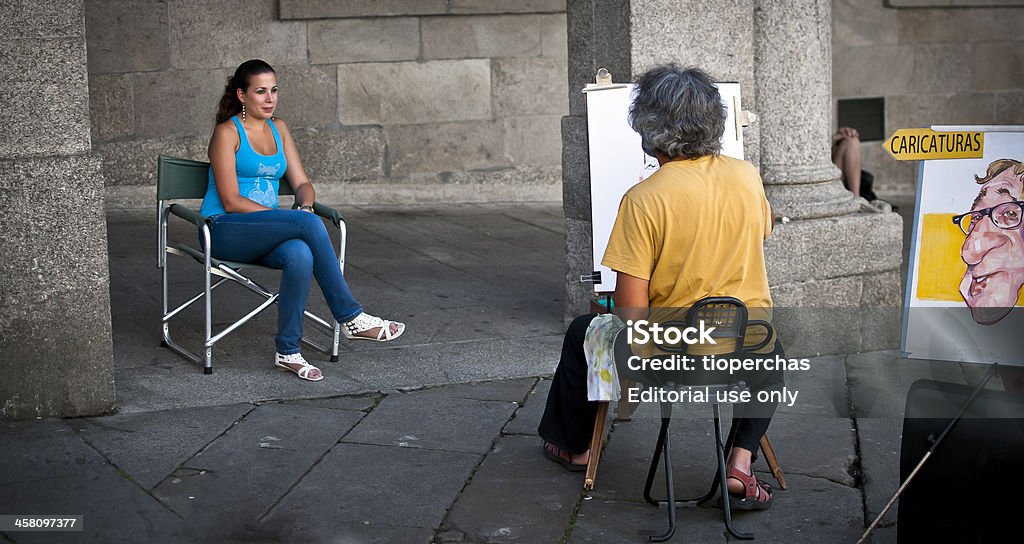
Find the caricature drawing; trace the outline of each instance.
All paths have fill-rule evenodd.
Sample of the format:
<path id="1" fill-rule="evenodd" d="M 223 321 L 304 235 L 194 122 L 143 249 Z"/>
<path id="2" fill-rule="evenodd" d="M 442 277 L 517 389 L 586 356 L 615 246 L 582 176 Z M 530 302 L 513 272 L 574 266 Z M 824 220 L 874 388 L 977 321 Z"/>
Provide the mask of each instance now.
<path id="1" fill-rule="evenodd" d="M 1014 159 L 1000 159 L 990 163 L 984 176 L 975 176 L 975 180 L 981 187 L 970 211 L 953 217 L 953 222 L 958 225 L 965 236 L 959 256 L 967 266 L 959 286 L 959 291 L 970 310 L 975 322 L 985 325 L 996 323 L 1008 314 L 1015 305 L 1024 282 L 1024 229 L 1021 224 L 1024 189 L 1024 164 Z"/>

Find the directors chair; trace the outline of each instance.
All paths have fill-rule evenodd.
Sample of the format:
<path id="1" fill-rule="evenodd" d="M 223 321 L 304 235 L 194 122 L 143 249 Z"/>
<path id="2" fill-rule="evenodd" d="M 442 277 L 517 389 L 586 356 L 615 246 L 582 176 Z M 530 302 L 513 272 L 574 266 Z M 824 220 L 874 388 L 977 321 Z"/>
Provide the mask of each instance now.
<path id="1" fill-rule="evenodd" d="M 160 155 L 158 161 L 157 187 L 158 237 L 158 266 L 162 272 L 162 340 L 161 345 L 194 362 L 203 364 L 204 374 L 212 374 L 212 351 L 215 344 L 276 302 L 279 294 L 264 287 L 243 274 L 250 270 L 276 270 L 261 265 L 216 259 L 210 255 L 211 241 L 210 225 L 206 218 L 190 207 L 169 201 L 187 199 L 203 199 L 208 187 L 209 163 Z M 227 282 L 237 284 L 260 296 L 261 302 L 250 311 L 218 332 L 213 332 L 212 299 L 213 291 Z M 168 271 L 168 254 L 186 257 L 204 266 L 204 289 L 176 307 L 170 309 Z M 203 351 L 201 356 L 185 348 L 171 339 L 170 322 L 184 310 L 199 300 L 203 300 L 205 313 Z M 330 361 L 337 362 L 341 332 L 340 324 L 333 319 L 329 322 L 307 311 L 304 316 L 330 336 L 330 344 L 325 346 L 303 338 L 302 342 L 330 356 Z M 187 243 L 175 243 L 168 239 L 168 220 L 172 215 L 194 224 L 204 249 L 200 250 Z M 343 217 L 335 209 L 316 202 L 313 211 L 319 216 L 330 220 L 339 230 L 338 265 L 343 273 L 347 230 Z M 279 195 L 295 195 L 287 182 L 280 184 Z"/>

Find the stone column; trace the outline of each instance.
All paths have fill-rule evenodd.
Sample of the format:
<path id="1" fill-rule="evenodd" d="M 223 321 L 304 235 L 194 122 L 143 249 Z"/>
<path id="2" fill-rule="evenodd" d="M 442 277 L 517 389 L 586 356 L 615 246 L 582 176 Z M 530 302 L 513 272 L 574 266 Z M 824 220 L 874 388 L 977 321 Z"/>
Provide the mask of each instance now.
<path id="1" fill-rule="evenodd" d="M 754 66 L 760 133 L 760 169 L 766 193 L 776 215 L 789 218 L 791 222 L 778 224 L 765 246 L 772 297 L 777 309 L 775 322 L 794 351 L 805 354 L 865 351 L 894 348 L 898 345 L 902 239 L 902 220 L 884 205 L 874 208 L 842 187 L 839 170 L 831 162 L 832 107 L 831 84 L 831 2 L 827 0 L 754 0 Z"/>
<path id="2" fill-rule="evenodd" d="M 760 141 L 760 168 L 767 194 L 776 214 L 795 219 L 835 216 L 857 212 L 861 204 L 841 184 L 839 170 L 831 163 L 831 5 L 829 0 L 756 0 L 754 11 L 754 68 L 757 109 L 762 137 Z"/>
<path id="3" fill-rule="evenodd" d="M 567 5 L 568 30 L 570 115 L 563 119 L 563 186 L 568 256 L 566 317 L 586 311 L 592 290 L 578 279 L 591 270 L 591 229 L 586 122 L 580 90 L 601 65 L 610 69 L 616 82 L 624 82 L 653 65 L 666 62 L 700 66 L 720 80 L 741 82 L 744 109 L 757 113 L 759 122 L 744 131 L 746 158 L 759 167 L 775 213 L 792 221 L 777 226 L 765 249 L 773 298 L 783 317 L 777 322 L 794 353 L 808 354 L 894 348 L 898 333 L 898 313 L 892 312 L 900 303 L 901 222 L 898 215 L 871 208 L 843 188 L 837 170 L 831 163 L 831 25 L 829 0 L 568 0 Z M 786 308 L 821 307 L 824 313 L 801 313 L 801 322 L 787 321 Z M 871 309 L 888 308 L 881 318 Z"/>
<path id="4" fill-rule="evenodd" d="M 605 67 L 611 72 L 616 82 L 631 80 L 630 15 L 630 0 L 567 0 L 567 27 L 569 115 L 562 118 L 562 151 L 563 207 L 565 218 L 567 263 L 566 276 L 566 321 L 589 310 L 589 302 L 593 297 L 593 285 L 580 282 L 580 276 L 592 272 L 592 228 L 587 123 L 584 97 L 581 91 L 587 83 L 592 83 L 598 68 Z"/>
<path id="5" fill-rule="evenodd" d="M 0 93 L 5 113 L 5 133 L 0 146 L 0 310 L 0 418 L 94 415 L 114 409 L 113 366 L 107 248 L 100 161 L 91 152 L 83 0 L 4 0 L 0 22 L 0 39 L 6 83 Z"/>

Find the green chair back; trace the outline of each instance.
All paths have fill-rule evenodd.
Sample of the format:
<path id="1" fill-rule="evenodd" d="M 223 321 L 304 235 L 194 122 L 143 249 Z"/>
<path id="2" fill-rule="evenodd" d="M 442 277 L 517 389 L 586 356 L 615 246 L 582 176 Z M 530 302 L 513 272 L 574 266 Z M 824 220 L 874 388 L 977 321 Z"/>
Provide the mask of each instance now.
<path id="1" fill-rule="evenodd" d="M 208 185 L 208 175 L 210 163 L 206 162 L 172 157 L 161 155 L 158 159 L 157 186 L 157 200 L 192 199 L 202 199 L 205 195 Z"/>
<path id="2" fill-rule="evenodd" d="M 157 188 L 157 200 L 194 199 L 202 199 L 208 190 L 210 162 L 192 160 L 160 155 L 158 159 Z M 286 196 L 295 194 L 288 181 L 282 181 L 279 188 L 279 195 Z"/>

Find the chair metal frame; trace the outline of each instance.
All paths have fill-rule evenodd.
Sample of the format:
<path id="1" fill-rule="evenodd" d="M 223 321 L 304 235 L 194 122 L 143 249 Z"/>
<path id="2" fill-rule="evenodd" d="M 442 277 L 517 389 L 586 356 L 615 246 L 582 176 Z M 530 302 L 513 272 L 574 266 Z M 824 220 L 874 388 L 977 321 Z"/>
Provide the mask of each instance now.
<path id="1" fill-rule="evenodd" d="M 209 163 L 160 155 L 158 159 L 157 183 L 158 267 L 162 272 L 162 346 L 196 363 L 203 364 L 204 374 L 212 374 L 212 353 L 215 344 L 278 301 L 278 294 L 247 277 L 241 272 L 246 269 L 263 270 L 277 270 L 260 265 L 213 258 L 210 253 L 211 233 L 209 220 L 191 208 L 170 200 L 202 199 L 207 191 Z M 235 283 L 262 297 L 263 301 L 242 317 L 217 332 L 213 333 L 212 292 L 226 282 Z M 168 254 L 187 257 L 201 263 L 204 268 L 204 290 L 177 306 L 170 308 L 169 293 Z M 170 321 L 181 312 L 199 300 L 203 300 L 205 313 L 203 355 L 192 352 L 171 338 Z M 341 333 L 341 325 L 332 318 L 330 322 L 306 310 L 303 315 L 331 337 L 331 345 L 322 345 L 303 337 L 302 342 L 330 356 L 330 362 L 338 362 Z M 204 249 L 200 250 L 184 243 L 172 243 L 168 238 L 168 220 L 172 215 L 196 225 Z M 320 203 L 314 203 L 314 213 L 331 221 L 339 229 L 338 268 L 344 273 L 347 227 L 339 211 Z M 281 183 L 279 196 L 295 195 L 288 183 Z M 215 283 L 212 276 L 218 277 Z"/>
<path id="2" fill-rule="evenodd" d="M 664 533 L 648 537 L 653 542 L 663 542 L 673 537 L 676 526 L 676 507 L 680 505 L 703 505 L 720 493 L 722 499 L 723 521 L 729 534 L 740 540 L 749 540 L 754 538 L 752 533 L 741 532 L 733 527 L 731 509 L 728 498 L 726 461 L 725 454 L 732 446 L 732 437 L 724 444 L 722 438 L 721 416 L 719 402 L 712 403 L 717 469 L 709 491 L 700 497 L 685 499 L 675 499 L 674 480 L 670 450 L 670 439 L 669 426 L 671 421 L 672 403 L 662 402 L 660 407 L 662 422 L 644 489 L 644 498 L 650 504 L 667 507 L 668 517 L 668 527 Z M 718 357 L 728 357 L 765 348 L 773 338 L 774 330 L 769 322 L 761 320 L 748 320 L 747 308 L 742 301 L 733 297 L 707 297 L 696 302 L 687 312 L 682 322 L 665 322 L 664 327 L 675 326 L 689 327 L 698 325 L 699 320 L 712 324 L 716 329 L 712 336 L 718 342 L 725 340 L 734 342 L 734 352 L 714 355 Z M 745 382 L 729 380 L 724 382 L 705 378 L 700 384 L 667 382 L 659 386 L 677 388 L 704 387 L 721 390 L 746 390 Z M 659 461 L 663 455 L 667 498 L 663 501 L 653 498 L 651 492 Z M 756 346 L 744 347 L 744 340 L 748 326 L 760 326 L 766 329 L 766 338 Z M 687 352 L 687 345 L 683 344 L 677 347 L 659 346 L 663 351 L 682 354 Z"/>

